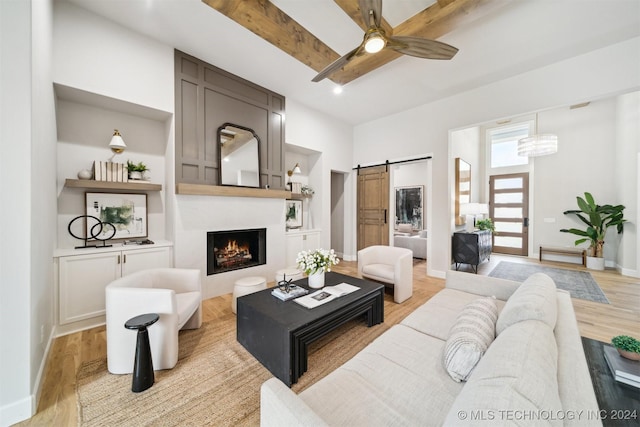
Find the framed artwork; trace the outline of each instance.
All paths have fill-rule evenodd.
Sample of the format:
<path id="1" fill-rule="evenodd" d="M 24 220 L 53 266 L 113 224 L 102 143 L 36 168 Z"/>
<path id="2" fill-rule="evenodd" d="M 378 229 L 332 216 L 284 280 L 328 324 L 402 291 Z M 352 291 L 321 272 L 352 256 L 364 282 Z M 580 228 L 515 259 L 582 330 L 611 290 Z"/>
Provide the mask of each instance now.
<path id="1" fill-rule="evenodd" d="M 423 230 L 423 186 L 419 186 L 397 187 L 395 189 L 396 225 L 410 223 L 413 231 Z"/>
<path id="2" fill-rule="evenodd" d="M 288 199 L 286 201 L 286 227 L 289 229 L 302 227 L 302 217 L 303 209 L 302 200 Z"/>
<path id="3" fill-rule="evenodd" d="M 147 237 L 148 231 L 147 202 L 147 194 L 96 193 L 92 193 L 86 192 L 86 214 L 92 216 L 99 218 L 101 222 L 113 224 L 115 231 L 114 239 L 127 239 L 143 237 Z M 95 226 L 95 223 L 87 222 L 86 236 L 92 236 L 91 228 Z M 108 227 L 104 227 L 103 233 L 112 232 Z"/>

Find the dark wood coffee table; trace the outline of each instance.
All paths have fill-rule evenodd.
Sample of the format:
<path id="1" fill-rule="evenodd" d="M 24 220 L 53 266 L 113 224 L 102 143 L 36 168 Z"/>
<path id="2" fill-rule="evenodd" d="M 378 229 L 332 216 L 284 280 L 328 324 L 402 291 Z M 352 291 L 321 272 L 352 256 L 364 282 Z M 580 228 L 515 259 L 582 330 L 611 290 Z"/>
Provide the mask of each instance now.
<path id="1" fill-rule="evenodd" d="M 384 285 L 378 283 L 331 272 L 325 275 L 325 285 L 329 286 L 345 282 L 359 287 L 359 290 L 312 309 L 305 308 L 292 300 L 282 301 L 271 295 L 271 288 L 237 298 L 237 340 L 275 376 L 289 386 L 295 383 L 307 369 L 307 349 L 309 344 L 352 319 L 363 316 L 369 327 L 384 322 Z M 293 282 L 297 285 L 308 288 L 307 278 Z"/>
<path id="2" fill-rule="evenodd" d="M 604 426 L 637 426 L 640 420 L 640 390 L 632 386 L 616 381 L 611 372 L 604 357 L 603 346 L 608 344 L 582 337 L 582 343 L 600 411 L 600 417 Z"/>

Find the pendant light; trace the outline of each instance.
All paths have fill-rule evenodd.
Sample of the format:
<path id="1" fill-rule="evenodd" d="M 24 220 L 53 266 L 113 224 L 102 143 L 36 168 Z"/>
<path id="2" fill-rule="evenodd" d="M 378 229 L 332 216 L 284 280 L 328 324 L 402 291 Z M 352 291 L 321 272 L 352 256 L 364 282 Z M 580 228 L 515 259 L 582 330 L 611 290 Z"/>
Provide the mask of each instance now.
<path id="1" fill-rule="evenodd" d="M 529 137 L 523 138 L 518 141 L 517 151 L 519 156 L 528 157 L 535 157 L 557 153 L 558 136 L 553 134 L 538 134 L 538 115 L 536 112 L 535 134 Z"/>

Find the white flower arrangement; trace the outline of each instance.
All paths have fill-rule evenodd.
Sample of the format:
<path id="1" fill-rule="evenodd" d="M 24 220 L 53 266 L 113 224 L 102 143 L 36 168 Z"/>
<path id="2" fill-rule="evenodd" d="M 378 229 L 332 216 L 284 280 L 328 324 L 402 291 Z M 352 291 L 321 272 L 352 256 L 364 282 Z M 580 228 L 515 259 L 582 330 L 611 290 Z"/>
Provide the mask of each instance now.
<path id="1" fill-rule="evenodd" d="M 313 196 L 313 195 L 315 192 L 311 186 L 307 185 L 303 185 L 301 188 L 301 194 L 304 196 L 309 197 Z"/>
<path id="2" fill-rule="evenodd" d="M 331 271 L 330 266 L 339 264 L 339 260 L 334 250 L 317 249 L 312 251 L 302 251 L 298 253 L 296 261 L 299 268 L 303 270 L 308 275 L 314 274 L 320 272 L 327 272 Z"/>

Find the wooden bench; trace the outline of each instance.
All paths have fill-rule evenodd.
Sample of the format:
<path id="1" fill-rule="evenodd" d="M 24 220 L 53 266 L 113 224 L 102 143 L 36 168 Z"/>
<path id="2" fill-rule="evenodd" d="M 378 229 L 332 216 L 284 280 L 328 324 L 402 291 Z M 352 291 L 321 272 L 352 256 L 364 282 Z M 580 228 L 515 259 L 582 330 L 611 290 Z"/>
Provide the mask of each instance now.
<path id="1" fill-rule="evenodd" d="M 561 247 L 545 246 L 541 245 L 539 252 L 539 261 L 542 262 L 543 253 L 552 254 L 564 255 L 571 256 L 580 256 L 582 261 L 582 265 L 586 267 L 586 250 L 578 248 Z"/>

